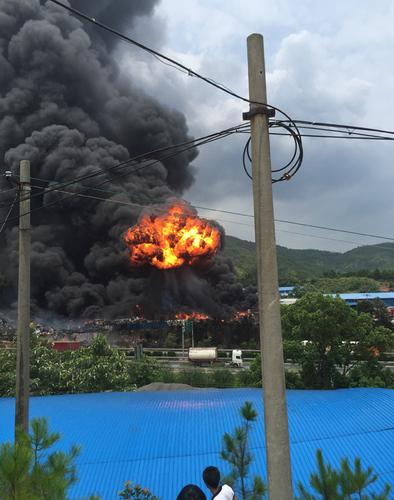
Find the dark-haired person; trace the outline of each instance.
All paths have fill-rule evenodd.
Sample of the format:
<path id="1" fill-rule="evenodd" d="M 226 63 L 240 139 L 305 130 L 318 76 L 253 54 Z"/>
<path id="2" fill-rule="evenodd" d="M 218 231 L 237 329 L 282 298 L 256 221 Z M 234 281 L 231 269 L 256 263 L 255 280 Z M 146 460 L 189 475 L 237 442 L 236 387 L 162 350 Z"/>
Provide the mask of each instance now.
<path id="1" fill-rule="evenodd" d="M 209 466 L 203 472 L 203 478 L 204 482 L 213 495 L 211 499 L 222 500 L 236 500 L 235 494 L 231 487 L 225 484 L 220 486 L 220 473 L 217 467 Z"/>
<path id="2" fill-rule="evenodd" d="M 207 500 L 206 496 L 202 490 L 197 486 L 192 484 L 189 484 L 182 488 L 177 497 L 177 500 Z"/>

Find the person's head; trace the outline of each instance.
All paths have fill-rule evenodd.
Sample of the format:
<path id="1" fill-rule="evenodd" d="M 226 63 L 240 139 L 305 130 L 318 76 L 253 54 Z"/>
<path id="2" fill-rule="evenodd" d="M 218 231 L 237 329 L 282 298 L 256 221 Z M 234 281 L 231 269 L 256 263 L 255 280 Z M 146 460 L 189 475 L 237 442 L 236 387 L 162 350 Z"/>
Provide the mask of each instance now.
<path id="1" fill-rule="evenodd" d="M 203 479 L 205 483 L 210 490 L 215 490 L 218 488 L 220 480 L 220 473 L 217 467 L 212 466 L 208 466 L 203 472 Z"/>
<path id="2" fill-rule="evenodd" d="M 192 484 L 189 484 L 182 488 L 177 497 L 177 500 L 206 500 L 206 496 L 202 490 L 197 486 Z"/>

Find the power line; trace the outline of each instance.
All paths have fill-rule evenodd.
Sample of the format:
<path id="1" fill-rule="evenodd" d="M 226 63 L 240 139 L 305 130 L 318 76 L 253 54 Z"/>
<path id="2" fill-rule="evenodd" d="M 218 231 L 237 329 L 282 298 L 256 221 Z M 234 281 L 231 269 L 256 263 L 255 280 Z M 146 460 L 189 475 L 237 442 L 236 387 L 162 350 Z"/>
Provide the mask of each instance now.
<path id="1" fill-rule="evenodd" d="M 358 232 L 344 229 L 331 227 L 327 226 L 316 225 L 280 219 L 275 219 L 275 222 L 290 224 L 299 226 L 325 230 L 330 231 L 356 235 L 369 237 L 377 239 L 381 239 L 394 242 L 394 237 L 388 237 L 384 236 Z M 241 212 L 237 212 L 226 210 L 219 209 L 215 208 L 210 208 L 196 205 L 192 205 L 198 209 L 228 214 L 241 216 L 242 217 L 254 218 L 253 214 L 249 214 Z"/>
<path id="2" fill-rule="evenodd" d="M 7 193 L 11 191 L 13 191 L 17 188 L 14 187 L 12 188 L 1 190 L 0 191 L 1 194 Z"/>
<path id="3" fill-rule="evenodd" d="M 16 201 L 17 201 L 19 192 L 17 191 L 13 201 L 5 218 L 1 226 L 0 231 L 0 235 L 3 230 L 8 220 L 14 206 Z"/>
<path id="4" fill-rule="evenodd" d="M 275 219 L 276 222 L 323 230 L 368 237 L 394 242 L 394 238 L 385 236 L 361 232 L 326 226 L 298 222 L 280 219 Z M 64 201 L 69 198 L 77 196 L 105 201 L 132 206 L 137 206 L 141 208 L 145 208 L 149 206 L 130 202 L 124 202 L 120 200 L 110 200 L 107 198 L 94 197 L 93 195 L 85 195 L 80 192 L 72 192 L 64 191 L 64 193 L 68 193 L 70 196 L 60 199 L 31 211 L 30 212 L 51 206 L 54 204 Z M 254 218 L 254 215 L 246 213 L 201 206 L 199 205 L 191 205 L 196 209 L 245 217 L 250 218 Z M 50 188 L 50 191 L 61 191 L 62 186 Z M 112 194 L 123 194 L 120 192 L 118 193 L 106 191 Z M 161 160 L 155 160 L 150 166 Z M 41 188 L 41 186 L 31 186 L 37 188 Z M 49 191 L 45 190 L 44 195 Z M 42 192 L 39 194 L 42 196 Z"/>
<path id="5" fill-rule="evenodd" d="M 279 121 L 274 125 L 287 129 L 295 142 L 295 155 L 287 165 L 288 171 L 283 173 L 279 178 L 273 179 L 273 182 L 277 182 L 290 179 L 299 169 L 303 160 L 303 152 L 302 139 L 296 123 L 291 119 L 289 115 L 279 108 L 267 103 L 257 102 L 251 101 L 212 79 L 204 76 L 179 62 L 141 43 L 101 22 L 74 8 L 64 4 L 58 0 L 48 0 L 73 14 L 106 31 L 128 43 L 134 45 L 171 65 L 175 66 L 190 75 L 196 77 L 223 92 L 233 97 L 249 104 L 258 105 L 264 107 L 264 110 L 259 112 L 266 112 L 268 108 L 282 114 L 287 120 L 289 125 Z M 285 167 L 277 171 L 284 171 Z"/>
<path id="6" fill-rule="evenodd" d="M 190 144 L 183 149 L 179 149 L 179 145 L 165 148 L 166 150 L 171 149 L 178 148 L 178 150 L 158 159 L 153 160 L 149 163 L 136 168 L 132 171 L 128 171 L 122 174 L 118 174 L 114 177 L 105 180 L 101 182 L 96 186 L 92 186 L 95 188 L 98 186 L 114 181 L 114 179 L 118 179 L 123 176 L 128 175 L 152 166 L 158 163 L 174 157 L 191 149 L 194 149 L 196 142 L 193 140 L 183 144 Z M 238 127 L 232 127 L 231 129 L 227 129 L 219 133 L 209 135 L 204 137 L 198 144 L 199 145 L 206 144 L 213 141 L 227 136 L 236 131 Z M 79 195 L 83 192 L 89 190 L 90 186 L 80 192 L 75 192 L 59 200 L 55 200 L 52 202 L 30 210 L 28 213 L 32 213 L 49 207 L 58 203 Z M 71 185 L 80 180 L 74 180 L 46 189 L 46 194 L 50 192 L 57 191 L 61 188 Z M 81 178 L 91 177 L 98 174 L 107 173 L 106 171 L 103 172 L 99 171 L 92 174 L 82 177 Z M 20 216 L 9 219 L 10 222 L 18 219 L 25 214 L 18 215 Z M 38 196 L 42 196 L 42 192 L 39 192 L 29 198 L 34 198 Z M 128 162 L 123 162 L 122 165 L 123 165 Z M 246 125 L 242 125 L 239 127 L 243 127 Z"/>
<path id="7" fill-rule="evenodd" d="M 140 160 L 153 154 L 162 152 L 172 148 L 180 147 L 183 145 L 192 144 L 196 147 L 200 146 L 199 141 L 212 136 L 215 139 L 220 133 L 220 137 L 226 137 L 226 132 L 234 130 L 235 133 L 251 133 L 248 124 L 241 124 L 241 125 L 215 133 L 172 146 L 170 146 L 151 151 L 125 161 L 111 167 L 107 170 L 100 169 L 97 173 L 97 175 L 106 174 L 113 169 L 119 169 L 133 162 Z M 375 140 L 394 141 L 394 137 L 388 137 L 366 134 L 356 132 L 351 135 L 344 135 L 340 136 L 336 135 L 308 134 L 301 134 L 302 137 L 327 138 L 332 139 L 365 140 Z M 330 131 L 335 133 L 338 131 L 317 127 L 308 127 L 300 126 L 299 129 L 309 129 L 325 131 Z M 64 183 L 63 186 L 71 185 L 84 179 L 84 175 L 71 181 Z M 82 187 L 92 190 L 107 192 L 107 190 L 103 190 L 93 186 L 88 186 L 82 185 Z M 289 136 L 289 133 L 282 133 L 270 131 L 270 135 L 277 136 Z M 57 182 L 61 185 L 62 181 L 56 181 L 32 177 L 33 180 L 37 180 L 45 182 Z M 0 193 L 6 193 L 14 190 L 15 188 L 4 190 L 0 190 Z M 2 203 L 0 207 L 8 207 L 11 205 Z M 94 172 L 88 176 L 95 177 L 95 172 Z M 375 130 L 373 129 L 368 129 L 364 127 L 365 130 Z"/>
<path id="8" fill-rule="evenodd" d="M 102 198 L 97 196 L 67 191 L 60 189 L 55 189 L 55 191 L 61 193 L 79 197 L 101 201 L 115 204 L 144 208 L 150 207 L 152 205 L 144 205 L 127 201 L 118 200 L 106 198 Z M 394 241 L 394 238 L 383 237 L 366 233 L 360 233 L 334 228 L 330 228 L 323 226 L 315 226 L 298 222 L 275 219 L 275 222 L 305 226 L 339 232 L 345 232 L 357 235 L 371 237 L 377 239 L 384 239 Z M 316 235 L 302 233 L 281 229 L 277 229 L 277 231 L 285 232 L 291 234 L 308 237 L 359 245 L 361 244 L 368 245 L 365 243 L 348 240 L 344 240 Z M 196 205 L 191 204 L 191 207 L 200 210 L 212 211 L 235 215 L 243 216 L 253 218 L 252 214 L 246 214 Z M 216 220 L 223 222 L 236 224 L 251 227 L 255 227 L 251 224 L 243 223 L 242 222 L 216 218 Z M 102 190 L 115 195 L 124 193 Z M 394 247 L 389 247 L 379 246 L 382 248 L 393 251 Z M 32 187 L 41 189 L 41 186 L 32 185 Z"/>
<path id="9" fill-rule="evenodd" d="M 138 155 L 110 167 L 105 170 L 101 168 L 93 172 L 78 177 L 74 177 L 72 180 L 59 182 L 55 187 L 48 188 L 46 192 L 48 193 L 57 189 L 67 187 L 92 178 L 102 175 L 107 175 L 113 171 L 122 169 L 128 167 L 131 163 L 135 163 L 147 160 L 152 156 L 167 152 L 175 149 L 177 151 L 166 156 L 156 158 L 153 163 L 141 165 L 141 166 L 125 173 L 114 175 L 95 186 L 86 186 L 86 190 L 93 189 L 97 189 L 98 186 L 108 183 L 135 172 L 142 170 L 160 162 L 166 160 L 195 148 L 226 137 L 243 129 L 249 125 L 241 124 L 236 126 L 232 127 L 194 139 L 173 145 L 160 148 Z M 37 193 L 30 196 L 31 199 L 41 196 L 41 193 Z M 39 209 L 33 209 L 34 212 Z"/>
<path id="10" fill-rule="evenodd" d="M 133 45 L 149 53 L 162 61 L 166 61 L 171 67 L 175 66 L 190 76 L 195 77 L 238 99 L 248 103 L 264 105 L 276 110 L 292 121 L 289 117 L 278 108 L 265 103 L 255 103 L 240 95 L 223 85 L 210 78 L 206 77 L 181 63 L 151 48 L 97 20 L 97 19 L 89 16 L 81 11 L 80 11 L 57 0 L 48 0 L 51 2 L 68 11 L 78 17 L 106 31 L 128 43 Z"/>
<path id="11" fill-rule="evenodd" d="M 315 127 L 326 127 L 344 129 L 348 130 L 348 134 L 351 135 L 354 130 L 358 130 L 371 132 L 384 133 L 394 135 L 394 131 L 390 130 L 358 126 L 343 124 L 312 121 L 302 120 L 291 120 L 300 125 L 309 125 Z"/>

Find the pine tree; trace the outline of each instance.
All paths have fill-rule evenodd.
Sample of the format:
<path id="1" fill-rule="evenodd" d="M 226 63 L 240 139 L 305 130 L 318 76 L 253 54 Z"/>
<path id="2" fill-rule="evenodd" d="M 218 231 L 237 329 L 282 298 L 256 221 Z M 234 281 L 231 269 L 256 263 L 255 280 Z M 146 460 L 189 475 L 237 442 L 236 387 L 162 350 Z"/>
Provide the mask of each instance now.
<path id="1" fill-rule="evenodd" d="M 355 458 L 353 468 L 351 467 L 347 458 L 341 459 L 341 466 L 339 470 L 334 469 L 331 465 L 324 462 L 322 450 L 318 449 L 316 453 L 316 457 L 318 470 L 310 476 L 310 485 L 319 494 L 318 498 L 309 492 L 302 483 L 298 483 L 298 487 L 300 494 L 297 500 L 353 500 L 357 498 L 359 500 L 388 500 L 391 490 L 391 486 L 387 484 L 384 487 L 382 493 L 377 493 L 367 494 L 365 490 L 379 478 L 373 471 L 373 467 L 368 467 L 363 471 L 360 458 Z"/>
<path id="2" fill-rule="evenodd" d="M 241 408 L 240 413 L 244 423 L 240 426 L 235 428 L 233 434 L 225 433 L 223 437 L 224 446 L 221 452 L 221 457 L 231 465 L 231 472 L 224 480 L 236 489 L 239 497 L 243 500 L 260 500 L 265 497 L 266 489 L 265 484 L 260 476 L 255 476 L 251 482 L 249 478 L 249 469 L 253 460 L 253 456 L 249 448 L 249 435 L 252 423 L 257 419 L 257 412 L 255 411 L 251 402 L 246 402 Z"/>
<path id="3" fill-rule="evenodd" d="M 31 435 L 18 431 L 18 438 L 15 444 L 6 443 L 0 446 L 0 488 L 2 500 L 42 500 L 46 499 L 57 500 L 64 500 L 68 489 L 77 480 L 75 460 L 79 453 L 79 448 L 73 445 L 69 452 L 58 452 L 47 453 L 50 447 L 60 439 L 59 433 L 49 433 L 47 420 L 43 417 L 31 421 Z"/>

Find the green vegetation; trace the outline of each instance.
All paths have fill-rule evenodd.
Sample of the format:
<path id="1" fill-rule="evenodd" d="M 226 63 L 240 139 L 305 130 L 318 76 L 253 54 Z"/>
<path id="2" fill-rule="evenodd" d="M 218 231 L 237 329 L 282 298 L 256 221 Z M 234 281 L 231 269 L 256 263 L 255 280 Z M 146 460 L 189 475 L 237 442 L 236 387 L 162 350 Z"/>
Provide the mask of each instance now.
<path id="1" fill-rule="evenodd" d="M 373 471 L 371 466 L 363 471 L 360 458 L 355 458 L 353 470 L 347 458 L 341 459 L 341 466 L 339 470 L 334 469 L 331 465 L 324 462 L 322 451 L 318 448 L 316 456 L 318 471 L 310 475 L 310 486 L 319 496 L 309 493 L 305 486 L 299 482 L 298 487 L 300 495 L 296 500 L 351 500 L 352 498 L 376 500 L 389 500 L 389 495 L 391 491 L 391 486 L 387 483 L 380 494 L 373 493 L 369 495 L 365 490 L 379 478 Z"/>
<path id="2" fill-rule="evenodd" d="M 230 465 L 231 471 L 223 480 L 224 483 L 228 484 L 232 487 L 238 498 L 246 500 L 259 500 L 265 497 L 266 491 L 266 485 L 260 476 L 249 477 L 249 472 L 250 466 L 253 461 L 253 455 L 250 450 L 249 441 L 249 436 L 252 424 L 256 421 L 257 413 L 253 407 L 252 403 L 247 401 L 240 409 L 240 413 L 242 420 L 242 424 L 234 429 L 233 434 L 225 433 L 223 437 L 223 447 L 220 457 Z"/>
<path id="3" fill-rule="evenodd" d="M 307 293 L 293 305 L 282 306 L 282 321 L 284 340 L 284 358 L 300 368 L 286 373 L 286 384 L 288 388 L 307 389 L 328 389 L 344 387 L 375 387 L 394 388 L 394 373 L 383 367 L 384 353 L 394 348 L 394 333 L 384 305 L 379 301 L 364 303 L 354 310 L 340 299 L 315 293 Z M 70 393 L 97 392 L 109 390 L 128 391 L 154 382 L 181 383 L 197 387 L 261 387 L 262 381 L 260 356 L 255 356 L 249 368 L 235 372 L 220 366 L 209 372 L 191 366 L 177 371 L 166 368 L 151 356 L 145 356 L 140 360 L 131 359 L 117 349 L 109 346 L 104 336 L 98 335 L 90 346 L 73 351 L 55 352 L 45 340 L 32 333 L 31 378 L 31 393 L 38 395 Z M 15 351 L 1 349 L 0 354 L 0 396 L 13 396 L 15 388 Z M 249 335 L 253 330 L 249 322 L 242 320 L 234 331 L 233 341 L 245 344 L 245 331 Z M 195 337 L 199 338 L 199 330 L 195 328 Z M 222 340 L 226 340 L 228 331 Z"/>
<path id="4" fill-rule="evenodd" d="M 49 433 L 47 420 L 43 418 L 31 420 L 31 434 L 19 432 L 16 444 L 5 443 L 0 446 L 0 483 L 1 499 L 6 500 L 20 499 L 27 500 L 44 500 L 48 499 L 59 500 L 67 499 L 66 494 L 71 485 L 77 481 L 75 461 L 80 449 L 76 446 L 71 447 L 70 452 L 51 452 L 47 451 L 60 439 L 59 433 Z"/>
<path id="5" fill-rule="evenodd" d="M 325 463 L 321 449 L 317 449 L 316 453 L 317 471 L 311 474 L 308 487 L 298 481 L 299 496 L 295 500 L 351 500 L 357 498 L 363 500 L 388 500 L 392 489 L 389 484 L 385 484 L 381 493 L 366 493 L 371 485 L 377 481 L 378 477 L 374 472 L 372 467 L 362 468 L 360 457 L 355 459 L 352 467 L 347 457 L 341 459 L 340 469 L 336 469 L 329 464 Z M 259 476 L 250 477 L 249 471 L 254 458 L 249 446 L 249 436 L 252 424 L 256 421 L 257 414 L 251 402 L 245 402 L 240 410 L 242 424 L 234 429 L 233 434 L 225 433 L 223 437 L 223 446 L 220 457 L 230 465 L 230 473 L 222 480 L 233 488 L 238 498 L 244 500 L 261 500 L 266 497 L 267 489 L 263 479 Z"/>
<path id="6" fill-rule="evenodd" d="M 294 293 L 298 297 L 310 292 L 332 293 L 334 294 L 352 292 L 370 292 L 379 290 L 381 286 L 380 282 L 374 279 L 367 277 L 352 276 L 350 277 L 324 277 L 307 281 L 304 285 L 297 287 Z"/>
<path id="7" fill-rule="evenodd" d="M 158 498 L 151 493 L 149 489 L 141 487 L 139 484 L 134 484 L 130 481 L 127 481 L 123 490 L 119 492 L 119 496 L 125 500 L 158 500 Z"/>
<path id="8" fill-rule="evenodd" d="M 341 387 L 379 387 L 394 388 L 394 373 L 384 368 L 380 361 L 384 360 L 384 352 L 392 349 L 394 345 L 394 334 L 379 301 L 362 307 L 369 313 L 352 309 L 339 299 L 313 293 L 307 294 L 291 306 L 283 306 L 282 317 L 284 340 L 284 358 L 300 367 L 300 371 L 287 371 L 286 376 L 286 386 L 290 388 L 305 389 L 309 388 L 322 389 Z M 219 388 L 242 387 L 261 387 L 262 379 L 260 355 L 254 358 L 249 368 L 234 372 L 222 366 L 208 372 L 192 366 L 176 371 L 164 367 L 153 357 L 145 356 L 139 361 L 129 358 L 117 349 L 109 346 L 104 336 L 99 335 L 90 346 L 73 351 L 55 352 L 46 341 L 33 334 L 32 339 L 31 374 L 31 393 L 37 395 L 92 392 L 111 390 L 127 391 L 155 382 L 188 384 L 194 387 L 215 387 Z M 15 388 L 15 351 L 0 350 L 0 396 L 13 396 Z"/>
<path id="9" fill-rule="evenodd" d="M 282 317 L 283 334 L 286 341 L 304 344 L 301 352 L 294 351 L 293 357 L 300 364 L 302 385 L 306 388 L 326 389 L 338 387 L 347 387 L 351 381 L 355 383 L 364 379 L 368 372 L 355 377 L 354 370 L 367 370 L 372 367 L 374 371 L 372 378 L 376 378 L 379 374 L 388 382 L 389 386 L 394 385 L 394 377 L 392 373 L 384 370 L 377 362 L 383 357 L 383 353 L 394 346 L 394 334 L 392 330 L 376 324 L 370 314 L 358 313 L 340 299 L 313 293 L 305 295 L 294 304 L 283 308 Z"/>
<path id="10" fill-rule="evenodd" d="M 380 281 L 387 282 L 390 286 L 394 284 L 394 243 L 385 243 L 377 245 L 362 246 L 343 253 L 314 250 L 305 250 L 289 249 L 281 246 L 277 246 L 280 284 L 304 284 L 310 281 L 317 286 L 317 291 L 337 293 L 351 291 L 376 291 Z M 256 281 L 255 244 L 230 236 L 226 236 L 224 254 L 230 257 L 233 261 L 238 278 L 246 285 L 254 285 Z M 332 279 L 351 278 L 351 281 L 325 282 L 318 283 L 318 279 L 323 277 Z M 364 278 L 358 284 L 354 281 L 354 277 Z M 327 285 L 328 289 L 324 289 Z"/>

